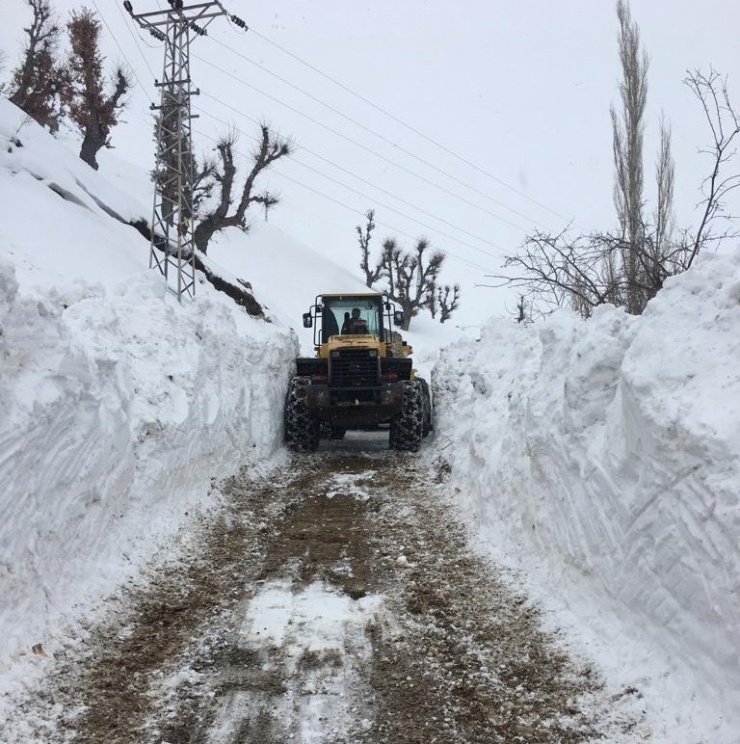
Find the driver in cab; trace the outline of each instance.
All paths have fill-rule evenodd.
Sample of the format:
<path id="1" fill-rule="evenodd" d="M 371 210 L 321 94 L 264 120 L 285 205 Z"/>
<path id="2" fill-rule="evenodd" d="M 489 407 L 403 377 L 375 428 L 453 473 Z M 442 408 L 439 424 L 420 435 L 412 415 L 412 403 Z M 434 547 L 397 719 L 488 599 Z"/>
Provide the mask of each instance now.
<path id="1" fill-rule="evenodd" d="M 361 313 L 359 308 L 352 308 L 351 317 L 349 313 L 345 313 L 345 316 L 341 331 L 341 334 L 345 335 L 350 334 L 368 334 L 368 329 L 366 320 L 360 317 Z"/>

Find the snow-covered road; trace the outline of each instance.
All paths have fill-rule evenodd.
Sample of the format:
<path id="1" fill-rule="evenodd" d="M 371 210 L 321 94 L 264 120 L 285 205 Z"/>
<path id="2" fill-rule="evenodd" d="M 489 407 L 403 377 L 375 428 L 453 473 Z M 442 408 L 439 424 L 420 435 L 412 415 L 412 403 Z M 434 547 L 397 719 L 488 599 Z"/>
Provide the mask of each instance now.
<path id="1" fill-rule="evenodd" d="M 570 657 L 553 636 L 540 629 L 538 612 L 516 588 L 515 583 L 469 551 L 450 507 L 444 504 L 446 473 L 431 470 L 424 456 L 387 453 L 382 435 L 357 435 L 314 456 L 296 456 L 287 467 L 266 478 L 236 477 L 225 483 L 221 513 L 150 567 L 146 582 L 123 589 L 98 626 L 78 631 L 53 658 L 38 656 L 46 680 L 17 700 L 15 720 L 8 721 L 4 744 L 100 742 L 111 744 L 200 742 L 210 744 L 437 742 L 581 742 L 603 733 L 612 742 L 640 742 L 646 733 L 638 690 L 606 690 L 590 665 Z"/>

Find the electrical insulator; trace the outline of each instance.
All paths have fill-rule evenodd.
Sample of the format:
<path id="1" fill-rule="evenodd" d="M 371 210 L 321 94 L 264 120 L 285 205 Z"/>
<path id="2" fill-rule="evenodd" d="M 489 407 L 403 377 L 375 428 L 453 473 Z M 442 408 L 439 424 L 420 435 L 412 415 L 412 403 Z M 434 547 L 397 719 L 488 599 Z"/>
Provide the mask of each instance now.
<path id="1" fill-rule="evenodd" d="M 133 11 L 132 4 L 129 0 L 125 0 L 123 4 L 124 8 L 130 13 L 128 14 L 133 14 Z"/>
<path id="2" fill-rule="evenodd" d="M 233 23 L 239 27 L 246 29 L 247 28 L 246 23 L 242 19 L 235 15 L 230 15 L 230 19 Z"/>

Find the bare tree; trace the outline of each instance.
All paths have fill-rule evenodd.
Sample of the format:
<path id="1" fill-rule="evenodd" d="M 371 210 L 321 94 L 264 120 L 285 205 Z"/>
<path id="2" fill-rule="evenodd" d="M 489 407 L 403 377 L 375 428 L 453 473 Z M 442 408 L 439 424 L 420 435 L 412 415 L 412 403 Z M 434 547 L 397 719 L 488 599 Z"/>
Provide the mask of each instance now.
<path id="1" fill-rule="evenodd" d="M 119 122 L 118 115 L 125 105 L 123 98 L 131 86 L 131 81 L 120 65 L 115 69 L 113 91 L 107 95 L 104 90 L 103 64 L 104 58 L 100 52 L 99 43 L 101 25 L 91 10 L 83 7 L 79 12 L 74 11 L 67 25 L 71 47 L 69 66 L 70 72 L 70 83 L 65 94 L 70 110 L 70 116 L 83 136 L 80 157 L 92 167 L 98 170 L 97 153 L 104 147 L 111 147 L 110 131 Z"/>
<path id="2" fill-rule="evenodd" d="M 374 217 L 374 210 L 368 210 L 365 215 L 367 219 L 364 232 L 362 226 L 356 226 L 356 230 L 358 234 L 358 240 L 361 252 L 361 260 L 360 267 L 363 271 L 365 276 L 366 286 L 370 289 L 376 281 L 377 282 L 381 275 L 382 269 L 379 265 L 372 270 L 369 265 L 370 259 L 370 255 L 369 246 L 372 233 L 375 228 Z"/>
<path id="3" fill-rule="evenodd" d="M 279 198 L 268 191 L 257 192 L 255 183 L 258 177 L 277 160 L 291 154 L 292 148 L 288 141 L 273 134 L 266 124 L 261 124 L 261 140 L 252 157 L 253 163 L 242 188 L 236 208 L 230 214 L 230 209 L 235 199 L 237 168 L 234 159 L 234 147 L 238 138 L 234 132 L 221 139 L 217 146 L 218 162 L 212 163 L 212 172 L 210 176 L 216 181 L 217 203 L 215 208 L 203 215 L 193 234 L 194 243 L 199 250 L 206 254 L 210 240 L 215 233 L 228 227 L 236 227 L 248 233 L 247 211 L 252 204 L 260 204 L 267 213 L 270 208 L 279 203 Z"/>
<path id="4" fill-rule="evenodd" d="M 8 89 L 9 100 L 24 111 L 42 126 L 49 127 L 50 131 L 56 132 L 64 115 L 64 109 L 59 95 L 68 83 L 67 69 L 57 60 L 57 48 L 60 29 L 54 18 L 48 0 L 26 0 L 33 13 L 32 24 L 24 29 L 28 38 L 20 66 L 14 70 Z"/>
<path id="5" fill-rule="evenodd" d="M 370 236 L 375 226 L 373 209 L 365 213 L 368 220 L 364 231 L 360 226 L 356 227 L 361 253 L 361 267 L 365 275 L 367 287 L 372 287 L 379 282 L 383 282 L 388 296 L 402 308 L 404 315 L 403 329 L 408 330 L 411 320 L 423 309 L 429 310 L 433 318 L 440 314 L 440 322 L 445 322 L 459 306 L 460 294 L 460 285 L 439 287 L 437 281 L 446 255 L 441 251 L 429 252 L 429 241 L 425 238 L 418 239 L 413 251 L 407 252 L 401 249 L 394 239 L 388 238 L 383 244 L 380 257 L 375 266 L 371 268 L 369 248 Z"/>
<path id="6" fill-rule="evenodd" d="M 674 228 L 673 199 L 675 176 L 675 165 L 671 151 L 671 131 L 666 119 L 662 116 L 660 124 L 660 147 L 657 159 L 655 172 L 657 188 L 657 198 L 653 218 L 655 242 L 660 248 L 661 254 L 665 253 L 670 242 Z"/>
<path id="7" fill-rule="evenodd" d="M 714 226 L 719 219 L 729 220 L 734 217 L 725 213 L 725 198 L 740 185 L 740 175 L 736 170 L 729 174 L 724 172 L 737 153 L 737 143 L 740 138 L 740 115 L 733 109 L 728 92 L 727 80 L 710 67 L 708 74 L 698 70 L 688 73 L 684 82 L 699 100 L 711 133 L 711 143 L 700 151 L 710 157 L 711 163 L 710 173 L 702 184 L 704 198 L 700 203 L 702 210 L 699 225 L 688 245 L 682 268 L 689 268 L 705 243 L 738 234 L 727 229 L 718 235 L 714 232 Z"/>
<path id="8" fill-rule="evenodd" d="M 662 285 L 664 277 L 660 271 L 660 253 L 668 236 L 670 214 L 672 209 L 673 165 L 670 153 L 670 132 L 666 123 L 662 124 L 661 150 L 657 168 L 659 196 L 656 215 L 660 222 L 660 240 L 648 236 L 645 216 L 643 157 L 644 121 L 648 86 L 647 81 L 648 59 L 641 47 L 639 30 L 625 0 L 616 0 L 616 10 L 619 23 L 618 48 L 622 75 L 619 85 L 621 108 L 611 107 L 614 183 L 613 198 L 618 224 L 617 234 L 599 233 L 568 239 L 565 232 L 554 235 L 537 232 L 527 237 L 518 254 L 505 259 L 505 268 L 513 269 L 514 273 L 498 277 L 506 283 L 524 289 L 532 301 L 539 300 L 549 307 L 569 306 L 588 318 L 595 306 L 608 302 L 625 307 L 630 313 L 641 313 L 648 301 Z"/>
<path id="9" fill-rule="evenodd" d="M 381 275 L 388 283 L 388 295 L 400 305 L 404 313 L 403 330 L 408 330 L 412 318 L 418 314 L 419 310 L 428 307 L 434 295 L 437 276 L 444 260 L 444 254 L 438 251 L 431 254 L 427 259 L 426 255 L 429 244 L 425 238 L 419 238 L 413 253 L 406 252 L 399 248 L 394 239 L 387 239 L 384 243 L 380 261 Z"/>
<path id="10" fill-rule="evenodd" d="M 615 168 L 614 200 L 619 228 L 616 234 L 606 232 L 569 238 L 565 232 L 553 235 L 538 232 L 527 237 L 517 254 L 507 257 L 504 267 L 509 271 L 495 277 L 503 284 L 523 289 L 535 308 L 538 304 L 547 309 L 569 305 L 588 318 L 596 305 L 607 303 L 622 306 L 632 313 L 640 313 L 663 286 L 666 278 L 687 270 L 705 245 L 739 233 L 729 227 L 722 231 L 715 230 L 719 220 L 734 219 L 725 210 L 726 197 L 740 185 L 740 176 L 736 167 L 728 173 L 740 140 L 740 118 L 731 103 L 726 80 L 713 70 L 707 74 L 697 71 L 690 73 L 684 81 L 700 102 L 711 133 L 711 143 L 701 151 L 711 158 L 710 173 L 703 182 L 700 220 L 696 230 L 683 229 L 677 232 L 674 224 L 673 203 L 675 168 L 671 150 L 671 131 L 664 117 L 661 121 L 660 147 L 655 166 L 657 197 L 651 224 L 644 219 L 642 159 L 642 121 L 645 107 L 647 58 L 640 50 L 639 35 L 623 0 L 618 0 L 617 6 L 620 28 L 619 44 L 624 78 L 620 86 L 623 107 L 620 117 L 612 107 L 613 152 Z"/>
<path id="11" fill-rule="evenodd" d="M 460 291 L 459 283 L 452 286 L 447 285 L 436 288 L 436 302 L 439 309 L 440 317 L 440 323 L 443 323 L 450 318 L 452 314 L 459 307 Z"/>
<path id="12" fill-rule="evenodd" d="M 556 235 L 539 232 L 527 237 L 517 254 L 507 257 L 503 266 L 510 271 L 496 277 L 505 285 L 522 290 L 522 296 L 529 301 L 534 310 L 541 312 L 561 307 L 570 307 L 585 317 L 590 317 L 594 307 L 624 296 L 624 285 L 614 267 L 618 260 L 622 242 L 617 238 L 607 239 L 603 236 L 582 236 L 571 240 L 564 231 Z"/>

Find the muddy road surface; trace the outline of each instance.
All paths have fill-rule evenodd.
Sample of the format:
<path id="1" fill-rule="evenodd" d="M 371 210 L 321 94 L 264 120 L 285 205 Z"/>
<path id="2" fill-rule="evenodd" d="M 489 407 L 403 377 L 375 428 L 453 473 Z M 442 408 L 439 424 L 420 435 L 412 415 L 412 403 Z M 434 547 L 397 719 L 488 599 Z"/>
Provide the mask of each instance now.
<path id="1" fill-rule="evenodd" d="M 266 478 L 234 477 L 224 487 L 224 513 L 204 527 L 194 549 L 167 556 L 150 568 L 147 585 L 126 591 L 112 601 L 104 622 L 72 639 L 51 660 L 44 688 L 29 691 L 18 703 L 16 717 L 4 742 L 78 742 L 88 744 L 403 744 L 519 742 L 528 744 L 600 741 L 629 742 L 639 724 L 619 703 L 637 690 L 606 691 L 588 665 L 571 660 L 558 642 L 540 629 L 537 610 L 470 549 L 444 498 L 445 467 L 428 465 L 423 455 L 399 455 L 366 438 L 337 443 L 313 455 L 294 456 L 288 467 Z"/>

